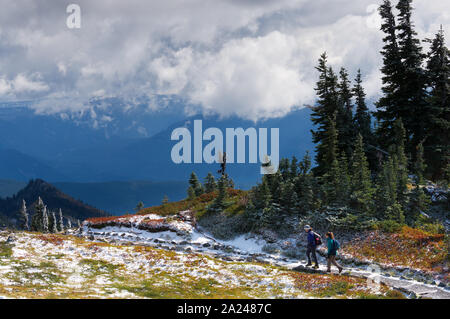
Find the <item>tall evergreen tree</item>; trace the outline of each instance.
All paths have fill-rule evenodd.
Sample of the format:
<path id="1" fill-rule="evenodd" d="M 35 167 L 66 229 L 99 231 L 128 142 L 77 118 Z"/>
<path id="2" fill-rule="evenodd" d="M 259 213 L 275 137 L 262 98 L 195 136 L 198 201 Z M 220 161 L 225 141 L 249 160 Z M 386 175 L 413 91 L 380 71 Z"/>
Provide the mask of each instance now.
<path id="1" fill-rule="evenodd" d="M 442 26 L 433 40 L 425 40 L 431 43 L 430 51 L 427 56 L 427 75 L 428 85 L 430 92 L 428 102 L 430 106 L 428 134 L 424 147 L 426 160 L 431 177 L 435 180 L 439 180 L 444 179 L 450 182 L 450 176 L 446 174 L 448 168 L 450 164 L 450 50 L 446 47 L 444 33 Z"/>
<path id="2" fill-rule="evenodd" d="M 374 137 L 372 130 L 371 120 L 371 116 L 365 100 L 366 96 L 364 89 L 362 85 L 362 77 L 361 70 L 359 70 L 355 79 L 355 84 L 352 90 L 355 98 L 356 109 L 354 118 L 354 122 L 356 134 L 361 134 L 364 143 L 365 151 L 369 164 L 369 168 L 374 172 L 377 168 L 377 160 L 376 153 L 373 147 L 374 147 L 376 143 Z"/>
<path id="3" fill-rule="evenodd" d="M 52 220 L 51 218 L 52 222 L 52 226 L 51 230 L 53 233 L 57 233 L 58 232 L 57 225 L 57 221 L 56 217 L 55 212 L 52 212 L 52 216 L 51 214 Z"/>
<path id="4" fill-rule="evenodd" d="M 340 185 L 341 181 L 340 179 L 341 169 L 337 155 L 337 146 L 338 142 L 337 139 L 338 133 L 336 129 L 335 118 L 328 121 L 329 126 L 326 132 L 326 138 L 322 143 L 322 145 L 326 146 L 326 152 L 324 155 L 324 166 L 326 167 L 326 171 L 322 178 L 323 183 L 327 201 L 328 204 L 336 203 L 338 201 Z"/>
<path id="5" fill-rule="evenodd" d="M 420 42 L 414 29 L 414 25 L 411 18 L 413 9 L 412 6 L 412 0 L 399 0 L 396 7 L 399 11 L 397 28 L 399 51 L 403 66 L 399 95 L 399 116 L 403 121 L 407 135 L 406 136 L 406 152 L 415 156 L 415 149 L 420 142 L 426 137 L 426 127 L 428 122 L 429 110 L 426 101 L 427 96 L 426 87 L 426 79 L 425 72 L 422 66 L 425 56 L 422 52 L 422 48 Z M 411 137 L 411 142 L 408 138 Z"/>
<path id="6" fill-rule="evenodd" d="M 226 192 L 227 188 L 227 180 L 225 176 L 226 175 L 222 175 L 219 180 L 218 183 L 218 194 L 213 204 L 213 208 L 217 210 L 221 210 L 226 207 L 225 206 L 225 202 L 227 194 Z"/>
<path id="7" fill-rule="evenodd" d="M 408 159 L 405 153 L 406 130 L 403 125 L 402 119 L 397 119 L 394 124 L 394 139 L 396 143 L 390 146 L 390 152 L 392 155 L 397 181 L 397 200 L 403 209 L 406 209 L 408 204 L 408 190 L 407 186 L 408 182 Z"/>
<path id="8" fill-rule="evenodd" d="M 40 196 L 37 203 L 35 206 L 35 212 L 32 217 L 31 228 L 32 231 L 42 231 L 43 229 L 43 214 L 45 206 Z"/>
<path id="9" fill-rule="evenodd" d="M 352 206 L 364 214 L 370 215 L 371 210 L 372 198 L 374 191 L 372 186 L 371 175 L 368 162 L 364 150 L 363 138 L 361 134 L 359 134 L 355 145 L 355 149 L 352 157 L 351 174 L 351 192 L 350 197 Z"/>
<path id="10" fill-rule="evenodd" d="M 338 86 L 338 90 L 339 100 L 336 119 L 336 123 L 337 129 L 339 133 L 338 138 L 338 153 L 345 152 L 345 157 L 350 158 L 352 152 L 352 148 L 355 138 L 355 129 L 353 121 L 353 109 L 352 98 L 353 96 L 351 88 L 351 84 L 347 70 L 345 68 L 341 68 L 340 72 L 340 76 Z"/>
<path id="11" fill-rule="evenodd" d="M 384 0 L 378 11 L 383 21 L 380 29 L 386 34 L 383 39 L 384 45 L 381 53 L 383 57 L 383 65 L 381 69 L 383 74 L 382 81 L 383 85 L 382 89 L 383 95 L 376 104 L 377 110 L 375 113 L 378 121 L 377 132 L 378 141 L 381 146 L 386 148 L 393 143 L 393 125 L 396 119 L 403 116 L 404 111 L 400 112 L 403 108 L 399 98 L 400 92 L 400 88 L 404 72 L 396 33 L 397 28 L 395 18 L 393 11 L 392 5 L 390 0 Z"/>
<path id="12" fill-rule="evenodd" d="M 314 172 L 316 176 L 321 176 L 327 172 L 332 162 L 327 159 L 328 147 L 326 141 L 331 120 L 335 122 L 339 101 L 337 78 L 332 69 L 327 66 L 327 56 L 325 52 L 320 58 L 318 66 L 316 68 L 319 73 L 319 79 L 315 88 L 318 99 L 317 104 L 313 109 L 311 116 L 311 120 L 316 127 L 312 132 L 313 141 L 316 145 L 316 167 L 314 167 Z"/>
<path id="13" fill-rule="evenodd" d="M 205 193 L 210 193 L 215 191 L 217 187 L 217 184 L 213 175 L 211 174 L 213 173 L 208 173 L 208 174 L 205 179 L 204 183 Z"/>

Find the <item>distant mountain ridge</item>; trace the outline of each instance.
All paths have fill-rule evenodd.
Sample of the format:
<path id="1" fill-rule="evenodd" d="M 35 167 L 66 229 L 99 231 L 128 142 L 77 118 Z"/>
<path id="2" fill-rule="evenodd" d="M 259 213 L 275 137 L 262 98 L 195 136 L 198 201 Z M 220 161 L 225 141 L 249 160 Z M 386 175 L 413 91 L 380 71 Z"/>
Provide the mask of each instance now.
<path id="1" fill-rule="evenodd" d="M 83 220 L 90 217 L 104 217 L 109 215 L 108 213 L 99 209 L 95 208 L 75 199 L 68 195 L 62 192 L 52 185 L 40 179 L 30 180 L 26 187 L 13 196 L 3 199 L 0 198 L 0 219 L 7 220 L 11 225 L 17 224 L 18 212 L 22 204 L 22 200 L 26 201 L 28 210 L 31 216 L 34 212 L 34 206 L 40 196 L 49 210 L 57 211 L 60 207 L 64 217 L 71 219 L 74 223 L 77 220 Z"/>
<path id="2" fill-rule="evenodd" d="M 204 129 L 211 127 L 218 127 L 225 133 L 225 128 L 234 128 L 263 127 L 280 129 L 280 156 L 290 157 L 294 155 L 301 158 L 307 150 L 314 152 L 314 146 L 311 139 L 310 110 L 306 108 L 293 111 L 281 118 L 270 119 L 256 123 L 235 117 L 222 119 L 217 116 L 196 116 L 186 117 L 183 110 L 186 102 L 175 97 L 161 96 L 151 102 L 138 100 L 132 105 L 119 99 L 91 100 L 89 109 L 79 114 L 36 114 L 30 108 L 30 101 L 23 105 L 3 103 L 0 107 L 0 152 L 4 153 L 0 158 L 0 179 L 10 179 L 20 181 L 39 178 L 52 182 L 75 182 L 79 183 L 142 180 L 159 182 L 164 181 L 182 181 L 187 180 L 191 171 L 196 170 L 201 178 L 209 172 L 217 172 L 217 165 L 202 164 L 178 165 L 173 163 L 170 156 L 171 149 L 176 142 L 171 140 L 171 132 L 175 127 L 186 126 L 192 131 L 193 120 L 202 118 Z M 260 177 L 258 164 L 231 164 L 227 167 L 238 187 L 247 188 L 253 185 Z"/>

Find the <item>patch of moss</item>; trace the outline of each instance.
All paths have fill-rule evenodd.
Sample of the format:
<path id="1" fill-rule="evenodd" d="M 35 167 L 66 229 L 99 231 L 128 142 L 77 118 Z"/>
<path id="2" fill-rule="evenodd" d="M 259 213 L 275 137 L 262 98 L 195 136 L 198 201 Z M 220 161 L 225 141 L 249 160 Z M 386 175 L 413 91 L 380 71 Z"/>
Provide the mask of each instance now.
<path id="1" fill-rule="evenodd" d="M 12 256 L 12 252 L 13 244 L 4 242 L 1 242 L 0 245 L 0 258 L 9 258 Z"/>
<path id="2" fill-rule="evenodd" d="M 102 260 L 88 259 L 83 259 L 79 261 L 79 265 L 82 266 L 87 266 L 89 269 L 89 274 L 84 274 L 91 278 L 103 274 L 114 275 L 115 272 L 120 266 L 112 264 Z"/>

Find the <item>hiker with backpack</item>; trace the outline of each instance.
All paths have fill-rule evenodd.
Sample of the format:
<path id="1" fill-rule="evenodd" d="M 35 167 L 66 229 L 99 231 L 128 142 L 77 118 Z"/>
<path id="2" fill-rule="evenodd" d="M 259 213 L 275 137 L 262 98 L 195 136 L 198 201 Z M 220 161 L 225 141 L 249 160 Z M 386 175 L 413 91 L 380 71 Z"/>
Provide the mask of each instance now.
<path id="1" fill-rule="evenodd" d="M 328 252 L 327 253 L 327 272 L 331 272 L 331 264 L 332 264 L 338 268 L 340 274 L 342 272 L 343 268 L 342 266 L 337 263 L 336 259 L 337 251 L 339 250 L 340 246 L 339 241 L 335 240 L 334 235 L 331 231 L 326 234 Z"/>
<path id="2" fill-rule="evenodd" d="M 319 265 L 317 259 L 316 252 L 317 246 L 321 245 L 322 243 L 320 235 L 314 232 L 310 226 L 306 225 L 304 229 L 307 234 L 307 250 L 306 252 L 308 260 L 308 264 L 305 266 L 310 266 L 312 265 L 311 260 L 311 254 L 315 263 L 314 267 L 314 269 L 318 269 Z"/>

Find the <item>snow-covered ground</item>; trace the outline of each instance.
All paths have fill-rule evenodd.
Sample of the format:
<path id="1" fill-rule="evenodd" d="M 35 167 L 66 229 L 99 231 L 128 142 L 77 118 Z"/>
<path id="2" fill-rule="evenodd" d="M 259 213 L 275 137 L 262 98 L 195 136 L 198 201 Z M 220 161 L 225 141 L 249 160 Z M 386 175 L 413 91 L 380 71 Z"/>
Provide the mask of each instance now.
<path id="1" fill-rule="evenodd" d="M 268 244 L 261 236 L 246 234 L 227 241 L 215 239 L 203 229 L 193 226 L 188 222 L 177 220 L 170 219 L 171 231 L 149 232 L 139 229 L 139 221 L 133 219 L 132 227 L 123 227 L 109 226 L 99 229 L 93 228 L 88 224 L 84 224 L 82 232 L 84 236 L 109 242 L 126 242 L 136 244 L 143 244 L 165 249 L 200 253 L 232 261 L 255 261 L 285 267 L 289 269 L 304 268 L 306 261 L 287 257 L 279 252 L 266 253 L 263 248 Z M 379 275 L 380 280 L 407 291 L 406 287 L 414 287 L 418 294 L 430 296 L 450 298 L 450 292 L 442 287 L 438 287 L 437 283 L 429 284 L 415 280 L 403 278 L 405 272 L 394 267 L 378 267 L 369 263 L 358 263 L 347 266 L 346 274 L 364 277 L 372 276 L 369 267 L 379 269 Z M 288 238 L 277 244 L 282 247 L 284 243 L 291 247 L 298 239 Z M 146 217 L 156 219 L 164 219 L 164 217 L 153 215 L 144 215 L 139 219 L 145 221 Z M 325 271 L 325 258 L 319 256 L 319 260 L 322 265 L 320 270 Z"/>
<path id="2" fill-rule="evenodd" d="M 207 296 L 219 298 L 241 297 L 246 298 L 306 298 L 319 295 L 320 289 L 326 289 L 336 281 L 350 282 L 356 287 L 350 290 L 347 297 L 362 293 L 371 293 L 371 288 L 367 286 L 365 278 L 374 275 L 367 271 L 367 265 L 348 265 L 343 276 L 331 276 L 322 274 L 325 270 L 325 258 L 319 257 L 321 263 L 320 274 L 309 274 L 304 261 L 287 257 L 281 251 L 266 249 L 271 245 L 293 248 L 298 238 L 285 239 L 278 243 L 267 243 L 261 236 L 246 234 L 227 241 L 215 239 L 203 229 L 196 227 L 183 211 L 179 216 L 163 217 L 154 214 L 122 217 L 96 222 L 85 222 L 80 230 L 72 231 L 72 235 L 0 232 L 0 296 L 18 298 L 156 298 L 160 297 L 177 298 L 202 298 Z M 388 286 L 397 288 L 408 294 L 438 298 L 450 298 L 450 292 L 436 285 L 430 285 L 398 276 L 382 269 L 378 278 Z M 316 295 L 311 295 L 311 287 L 315 287 Z"/>
<path id="3" fill-rule="evenodd" d="M 12 247 L 10 253 L 0 257 L 0 295 L 7 297 L 43 298 L 48 297 L 111 298 L 171 297 L 199 297 L 209 294 L 232 298 L 234 294 L 241 297 L 284 298 L 305 298 L 303 291 L 294 288 L 294 279 L 288 274 L 283 274 L 280 269 L 264 265 L 245 263 L 230 263 L 195 253 L 177 252 L 140 246 L 113 245 L 88 241 L 73 236 L 55 235 L 38 235 L 31 233 L 0 233 L 0 242 Z M 112 228 L 112 232 L 120 231 Z"/>

